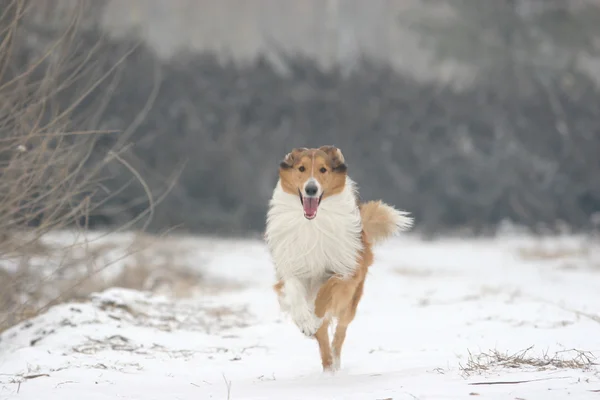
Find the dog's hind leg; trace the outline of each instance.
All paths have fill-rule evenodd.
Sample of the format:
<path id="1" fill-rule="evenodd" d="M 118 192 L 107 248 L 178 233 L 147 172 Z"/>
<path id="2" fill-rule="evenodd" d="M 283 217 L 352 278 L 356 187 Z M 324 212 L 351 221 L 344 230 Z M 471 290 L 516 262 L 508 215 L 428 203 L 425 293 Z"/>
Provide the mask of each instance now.
<path id="1" fill-rule="evenodd" d="M 333 342 L 333 350 L 332 354 L 333 360 L 332 369 L 337 370 L 340 366 L 340 361 L 341 351 L 348 326 L 355 316 L 357 307 L 363 293 L 364 277 L 364 273 L 358 272 L 355 276 L 345 279 L 338 277 L 332 277 L 322 285 L 317 295 L 315 303 L 315 313 L 318 318 L 323 318 L 326 320 L 332 317 L 337 317 L 338 321 Z"/>
<path id="2" fill-rule="evenodd" d="M 322 325 L 317 331 L 315 335 L 316 339 L 318 343 L 322 362 L 323 370 L 328 371 L 332 369 L 333 359 L 330 346 L 328 330 L 329 326 L 329 320 L 324 320 Z"/>
<path id="3" fill-rule="evenodd" d="M 334 336 L 332 345 L 333 369 L 338 370 L 341 365 L 341 353 L 343 344 L 345 339 L 348 326 L 352 321 L 356 314 L 357 307 L 363 294 L 364 280 L 359 283 L 359 284 L 349 305 L 342 311 L 338 317 L 338 322 Z"/>
<path id="4" fill-rule="evenodd" d="M 320 288 L 317 294 L 315 302 L 315 315 L 319 318 L 326 318 L 335 315 L 340 315 L 347 307 L 350 303 L 356 290 L 359 281 L 357 275 L 349 278 L 345 278 L 336 275 L 329 278 Z"/>

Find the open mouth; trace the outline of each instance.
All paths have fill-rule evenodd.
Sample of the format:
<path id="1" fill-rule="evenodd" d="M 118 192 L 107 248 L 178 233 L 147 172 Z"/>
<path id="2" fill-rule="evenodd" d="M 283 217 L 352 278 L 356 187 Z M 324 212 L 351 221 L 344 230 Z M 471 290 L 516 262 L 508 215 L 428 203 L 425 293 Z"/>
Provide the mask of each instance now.
<path id="1" fill-rule="evenodd" d="M 312 196 L 303 196 L 299 189 L 298 189 L 300 200 L 304 210 L 304 214 L 305 218 L 311 220 L 315 218 L 317 214 L 317 210 L 323 196 L 323 192 L 320 197 Z"/>

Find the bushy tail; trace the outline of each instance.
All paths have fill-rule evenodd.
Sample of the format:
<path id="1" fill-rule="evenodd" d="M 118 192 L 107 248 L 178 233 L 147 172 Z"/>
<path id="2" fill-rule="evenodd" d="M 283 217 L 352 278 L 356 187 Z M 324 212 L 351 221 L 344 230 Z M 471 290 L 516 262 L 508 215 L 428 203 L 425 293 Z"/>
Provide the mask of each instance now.
<path id="1" fill-rule="evenodd" d="M 364 231 L 371 243 L 377 243 L 402 231 L 409 230 L 413 224 L 413 218 L 409 217 L 409 213 L 404 211 L 400 211 L 391 206 L 386 204 L 381 201 L 369 201 L 360 205 L 360 212 Z"/>

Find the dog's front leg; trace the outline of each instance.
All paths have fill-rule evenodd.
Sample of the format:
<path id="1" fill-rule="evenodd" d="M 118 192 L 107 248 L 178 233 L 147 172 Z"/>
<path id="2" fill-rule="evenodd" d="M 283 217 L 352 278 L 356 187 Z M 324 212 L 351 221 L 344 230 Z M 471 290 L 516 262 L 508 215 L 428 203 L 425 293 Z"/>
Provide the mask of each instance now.
<path id="1" fill-rule="evenodd" d="M 294 277 L 283 280 L 282 296 L 281 300 L 282 306 L 289 311 L 294 322 L 305 336 L 313 337 L 322 324 L 323 319 L 316 316 L 314 312 L 314 305 L 309 303 L 308 299 L 306 283 L 302 280 Z"/>

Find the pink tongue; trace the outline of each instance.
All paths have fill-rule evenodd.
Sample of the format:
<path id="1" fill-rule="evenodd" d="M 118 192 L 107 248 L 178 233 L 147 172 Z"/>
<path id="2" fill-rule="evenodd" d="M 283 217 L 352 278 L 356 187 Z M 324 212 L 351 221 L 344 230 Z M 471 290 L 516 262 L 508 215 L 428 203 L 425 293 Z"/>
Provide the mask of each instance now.
<path id="1" fill-rule="evenodd" d="M 319 199 L 315 197 L 303 197 L 303 203 L 304 213 L 308 216 L 312 216 L 316 215 L 318 206 L 318 201 Z"/>

